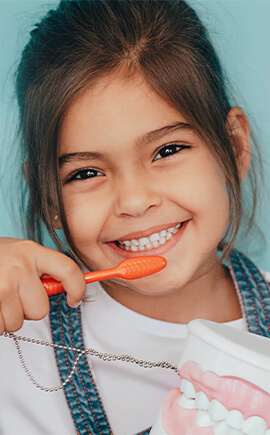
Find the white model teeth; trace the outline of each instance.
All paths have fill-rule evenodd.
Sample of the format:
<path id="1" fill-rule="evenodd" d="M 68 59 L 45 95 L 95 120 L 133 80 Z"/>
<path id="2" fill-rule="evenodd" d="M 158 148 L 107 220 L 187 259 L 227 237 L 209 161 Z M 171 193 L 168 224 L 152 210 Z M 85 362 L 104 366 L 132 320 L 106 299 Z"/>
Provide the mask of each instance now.
<path id="1" fill-rule="evenodd" d="M 183 379 L 181 383 L 181 387 L 180 389 L 184 394 L 187 398 L 191 399 L 195 399 L 196 393 L 196 392 L 192 383 L 185 379 Z"/>
<path id="2" fill-rule="evenodd" d="M 214 400 L 210 402 L 209 406 L 208 411 L 212 419 L 216 421 L 221 421 L 226 419 L 228 412 L 228 411 L 218 400 L 214 399 Z"/>
<path id="3" fill-rule="evenodd" d="M 194 399 L 192 400 L 188 399 L 184 394 L 182 394 L 178 402 L 179 405 L 186 409 L 196 409 L 195 401 Z"/>
<path id="4" fill-rule="evenodd" d="M 180 398 L 178 402 L 181 407 L 188 409 L 196 409 L 196 405 L 195 401 L 196 393 L 194 387 L 192 383 L 185 379 L 183 379 L 181 383 L 181 385 L 180 389 L 183 393 Z"/>
<path id="5" fill-rule="evenodd" d="M 208 412 L 207 411 L 199 410 L 198 409 L 196 416 L 196 421 L 197 425 L 201 426 L 202 427 L 213 426 L 214 424 L 214 423 L 211 418 Z"/>
<path id="6" fill-rule="evenodd" d="M 182 379 L 180 389 L 183 394 L 181 396 L 178 401 L 179 406 L 186 409 L 193 409 L 197 410 L 196 417 L 197 426 L 204 427 L 212 426 L 215 435 L 270 435 L 270 428 L 268 428 L 264 419 L 257 416 L 253 416 L 245 420 L 242 413 L 237 410 L 228 411 L 225 406 L 216 399 L 209 401 L 205 393 L 200 391 L 196 393 L 195 389 L 192 383 L 186 379 Z"/>
<path id="7" fill-rule="evenodd" d="M 136 252 L 136 251 L 140 251 L 149 250 L 160 246 L 166 243 L 173 235 L 177 233 L 182 224 L 177 224 L 176 226 L 163 230 L 158 233 L 154 233 L 147 237 L 143 237 L 139 239 L 135 239 L 122 241 L 118 242 L 121 246 L 121 248 L 128 251 L 129 250 Z"/>
<path id="8" fill-rule="evenodd" d="M 207 411 L 209 407 L 209 401 L 206 395 L 202 392 L 198 392 L 196 395 L 195 399 L 196 407 L 199 410 L 203 410 Z"/>
<path id="9" fill-rule="evenodd" d="M 233 410 L 229 412 L 226 418 L 226 422 L 228 425 L 229 426 L 237 430 L 243 429 L 242 428 L 244 421 L 244 419 L 242 413 L 237 410 Z"/>
<path id="10" fill-rule="evenodd" d="M 258 435 L 264 435 L 270 433 L 270 430 L 266 432 L 266 428 L 267 429 L 265 421 L 261 417 L 253 416 L 248 419 L 243 423 L 243 427 L 244 433 L 248 435 L 252 435 L 255 433 Z"/>
<path id="11" fill-rule="evenodd" d="M 217 422 L 214 426 L 214 434 L 217 435 L 228 435 L 230 433 L 230 429 L 227 424 L 223 421 L 219 422 Z"/>

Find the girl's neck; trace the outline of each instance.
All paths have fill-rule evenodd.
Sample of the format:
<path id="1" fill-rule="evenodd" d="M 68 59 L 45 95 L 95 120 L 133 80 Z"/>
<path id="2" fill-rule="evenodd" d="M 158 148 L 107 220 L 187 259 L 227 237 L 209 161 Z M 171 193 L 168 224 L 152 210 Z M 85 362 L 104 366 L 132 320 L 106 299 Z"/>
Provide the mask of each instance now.
<path id="1" fill-rule="evenodd" d="M 142 294 L 135 291 L 127 290 L 126 286 L 121 286 L 120 284 L 107 281 L 102 283 L 102 285 L 106 292 L 118 302 L 132 310 L 146 316 L 164 321 L 176 323 L 187 323 L 196 318 L 201 318 L 217 322 L 226 322 L 238 319 L 242 317 L 240 305 L 231 276 L 227 268 L 222 265 L 220 265 L 208 274 L 182 288 L 167 294 L 155 296 Z"/>

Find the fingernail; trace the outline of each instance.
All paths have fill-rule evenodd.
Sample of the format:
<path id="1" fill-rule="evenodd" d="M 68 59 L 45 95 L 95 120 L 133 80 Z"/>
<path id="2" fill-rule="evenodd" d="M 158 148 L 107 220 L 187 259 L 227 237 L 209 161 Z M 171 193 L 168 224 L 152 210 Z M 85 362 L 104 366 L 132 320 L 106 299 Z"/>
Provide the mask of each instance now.
<path id="1" fill-rule="evenodd" d="M 81 301 L 77 302 L 79 303 L 72 303 L 68 302 L 68 304 L 71 308 L 75 309 L 79 307 L 81 303 Z"/>

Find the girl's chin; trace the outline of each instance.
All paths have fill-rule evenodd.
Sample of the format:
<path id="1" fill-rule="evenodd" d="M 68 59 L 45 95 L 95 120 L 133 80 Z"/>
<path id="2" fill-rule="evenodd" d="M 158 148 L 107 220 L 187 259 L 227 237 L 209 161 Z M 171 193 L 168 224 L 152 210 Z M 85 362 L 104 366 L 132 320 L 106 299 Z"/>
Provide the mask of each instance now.
<path id="1" fill-rule="evenodd" d="M 177 282 L 170 282 L 168 286 L 168 278 L 164 272 L 165 271 L 161 271 L 156 274 L 151 275 L 146 277 L 134 280 L 124 280 L 120 278 L 115 278 L 106 283 L 104 280 L 103 288 L 113 288 L 117 291 L 121 290 L 126 291 L 130 290 L 139 294 L 143 296 L 155 296 L 153 297 L 164 296 L 173 293 L 179 288 L 179 278 Z"/>

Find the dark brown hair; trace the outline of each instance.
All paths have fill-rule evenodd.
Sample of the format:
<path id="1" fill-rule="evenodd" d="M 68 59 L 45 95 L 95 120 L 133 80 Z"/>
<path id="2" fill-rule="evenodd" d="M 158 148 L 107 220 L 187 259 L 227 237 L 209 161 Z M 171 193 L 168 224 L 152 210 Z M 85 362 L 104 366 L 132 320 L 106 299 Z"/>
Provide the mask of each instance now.
<path id="1" fill-rule="evenodd" d="M 197 133 L 204 141 L 223 170 L 226 177 L 230 201 L 230 221 L 224 238 L 227 242 L 225 253 L 231 248 L 239 229 L 242 213 L 241 188 L 234 150 L 237 146 L 229 137 L 226 124 L 227 116 L 231 107 L 221 66 L 204 26 L 193 9 L 184 0 L 62 0 L 56 10 L 50 10 L 31 33 L 31 38 L 24 50 L 18 69 L 16 87 L 20 113 L 21 139 L 29 193 L 24 204 L 27 215 L 28 237 L 42 243 L 42 224 L 46 226 L 53 240 L 60 249 L 61 244 L 52 224 L 53 210 L 59 213 L 68 244 L 77 257 L 82 259 L 69 234 L 64 214 L 59 176 L 57 147 L 59 127 L 70 105 L 84 90 L 104 75 L 118 69 L 127 74 L 140 72 L 157 93 L 176 108 L 195 129 Z M 247 226 L 252 222 L 255 208 L 256 192 L 255 172 L 251 170 L 252 185 L 254 189 L 250 215 Z"/>

